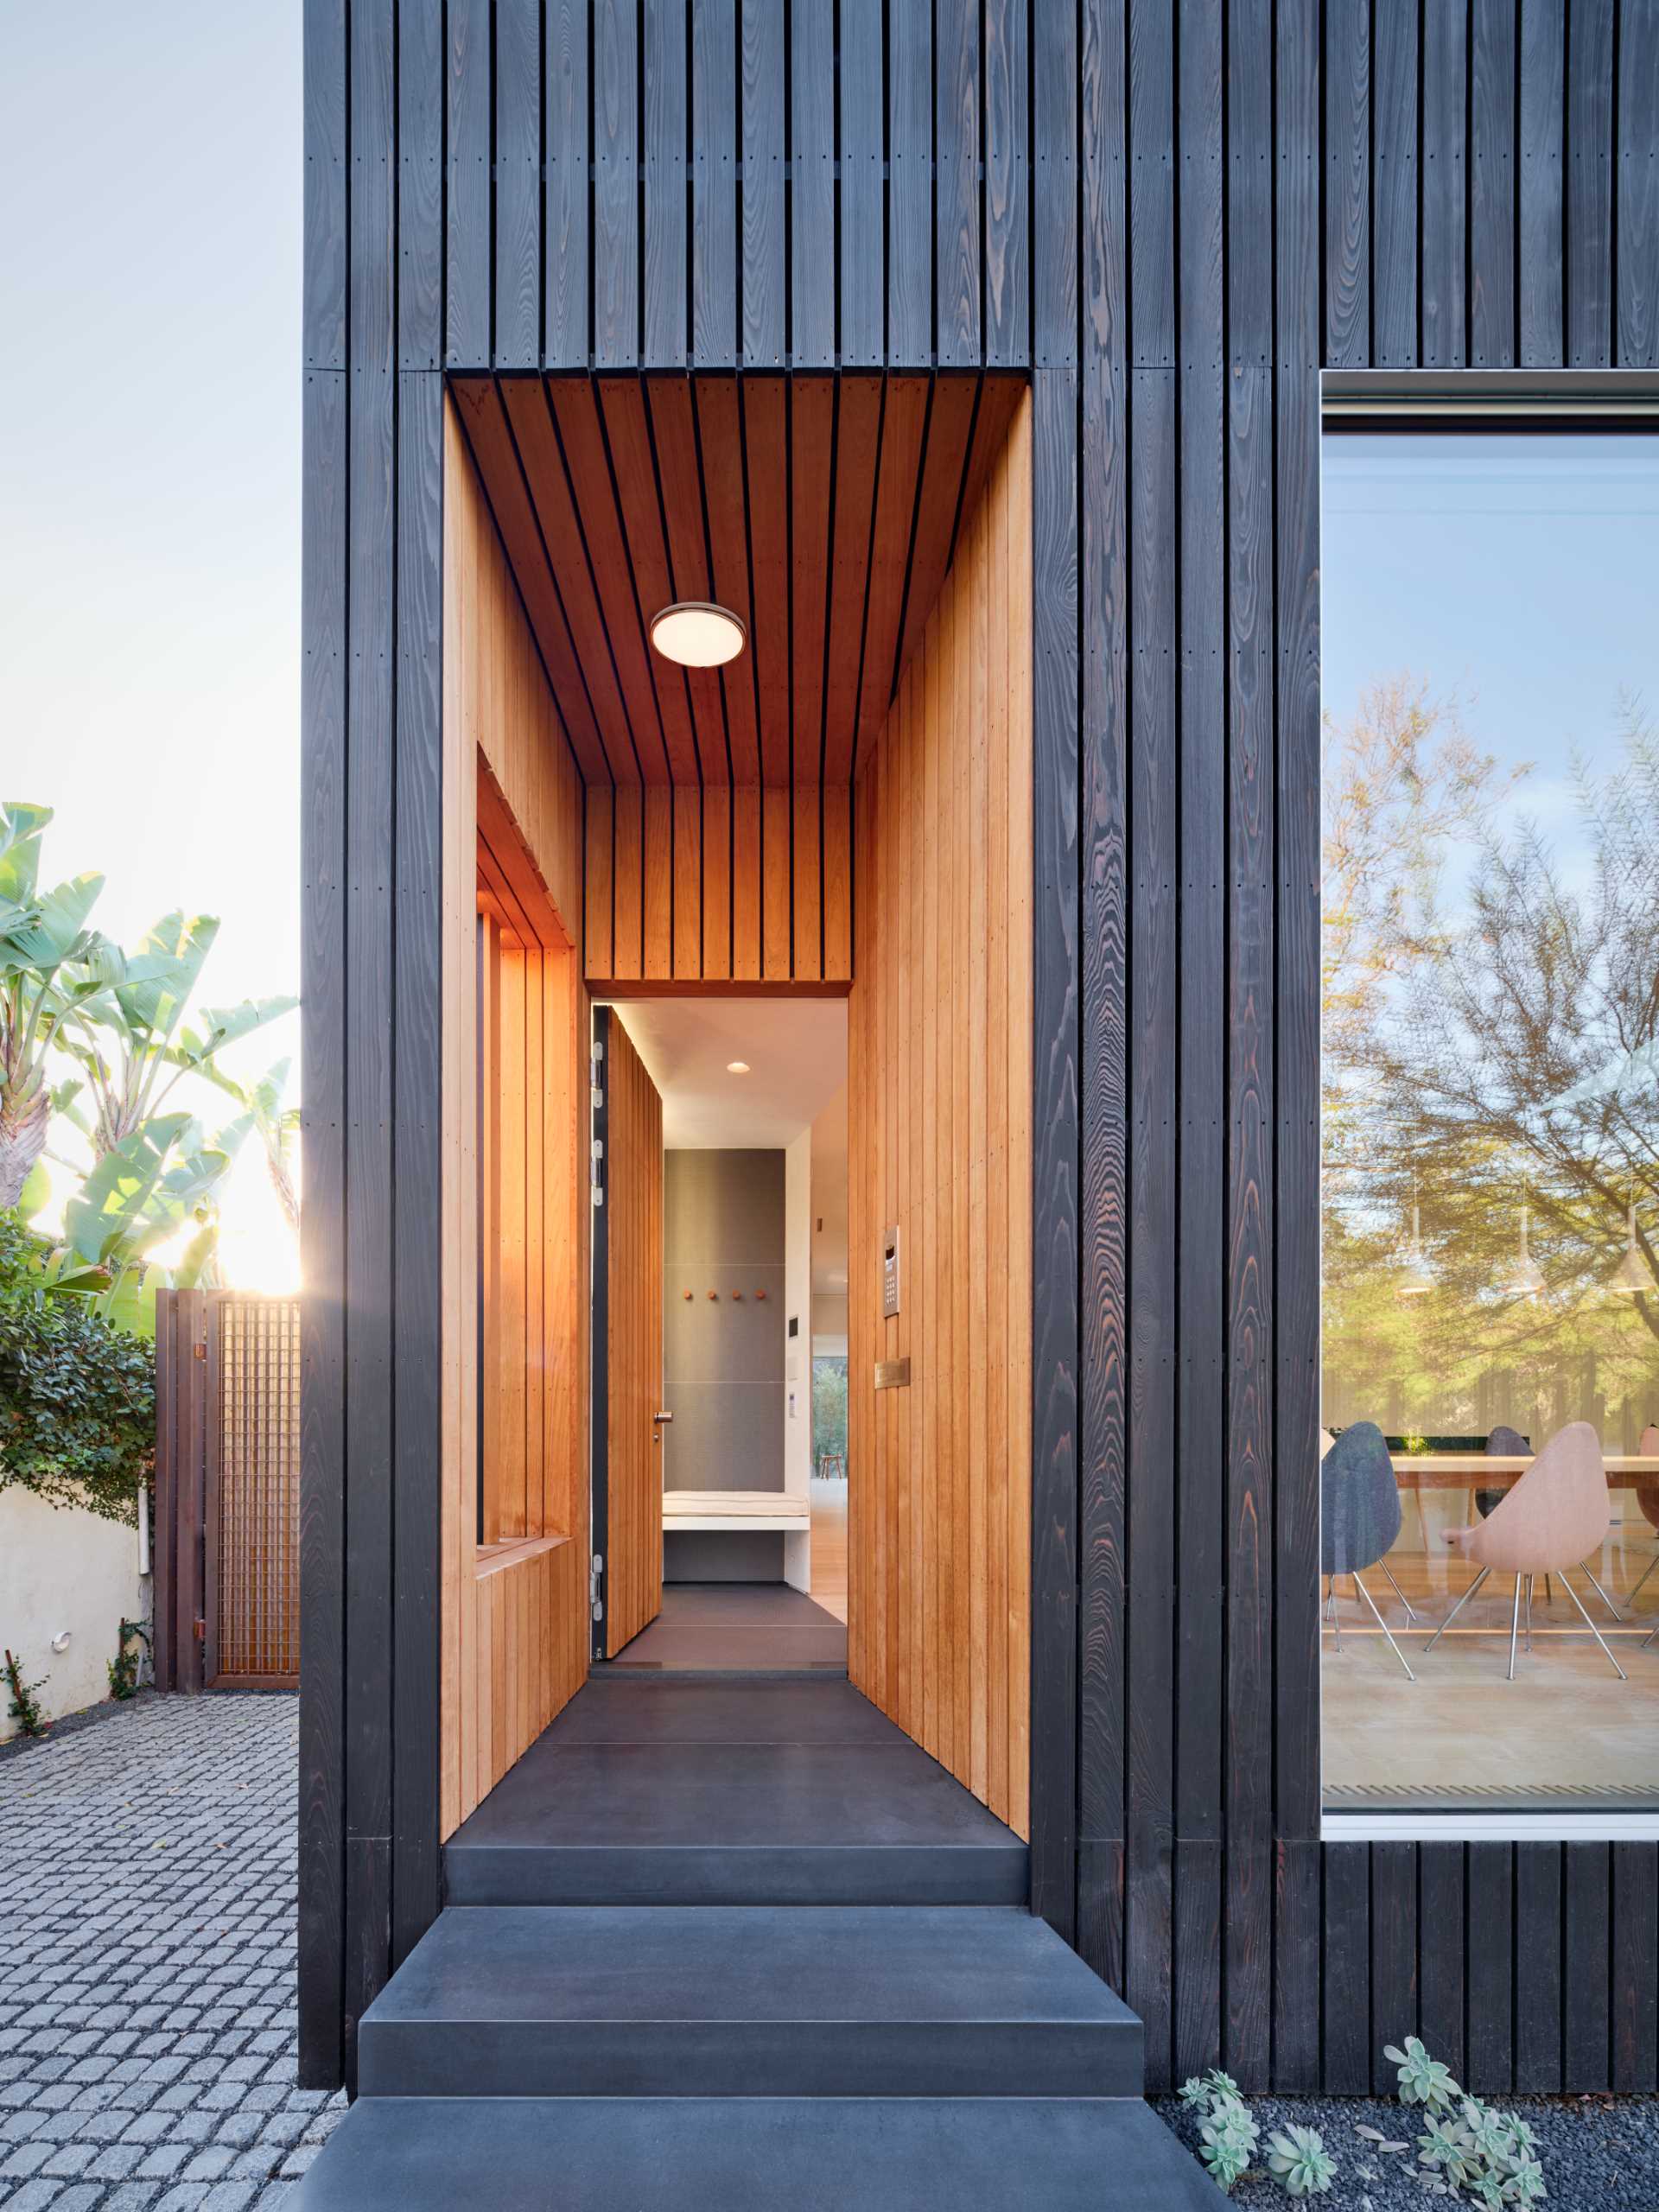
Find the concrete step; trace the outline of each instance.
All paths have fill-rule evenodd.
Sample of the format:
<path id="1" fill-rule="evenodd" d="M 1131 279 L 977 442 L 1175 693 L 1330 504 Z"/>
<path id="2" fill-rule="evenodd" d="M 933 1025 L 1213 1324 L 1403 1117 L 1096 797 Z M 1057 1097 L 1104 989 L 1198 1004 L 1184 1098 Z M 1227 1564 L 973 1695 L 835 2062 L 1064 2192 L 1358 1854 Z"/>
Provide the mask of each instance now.
<path id="1" fill-rule="evenodd" d="M 618 1701 L 597 1694 L 610 1685 L 590 1684 L 573 1707 L 568 1731 L 555 1723 L 451 1839 L 444 1852 L 445 1897 L 451 1904 L 1022 1904 L 1029 1893 L 1026 1846 L 931 1758 L 840 1684 L 851 1709 L 813 1688 L 758 1700 L 791 1740 L 745 1740 L 728 1691 L 650 1688 Z"/>
<path id="2" fill-rule="evenodd" d="M 358 2034 L 360 2096 L 979 2098 L 1135 2096 L 1143 2084 L 1141 2022 L 1045 1924 L 1019 1908 L 499 1908 L 448 1909 L 365 2015 Z"/>
<path id="3" fill-rule="evenodd" d="M 1219 2212 L 1226 2202 L 1149 2107 L 1138 2100 L 989 2099 L 409 2098 L 359 2098 L 287 2204 L 293 2212 L 724 2212 L 759 2205 L 775 2212 L 1005 2212 L 1015 2205 L 1069 2212 Z"/>

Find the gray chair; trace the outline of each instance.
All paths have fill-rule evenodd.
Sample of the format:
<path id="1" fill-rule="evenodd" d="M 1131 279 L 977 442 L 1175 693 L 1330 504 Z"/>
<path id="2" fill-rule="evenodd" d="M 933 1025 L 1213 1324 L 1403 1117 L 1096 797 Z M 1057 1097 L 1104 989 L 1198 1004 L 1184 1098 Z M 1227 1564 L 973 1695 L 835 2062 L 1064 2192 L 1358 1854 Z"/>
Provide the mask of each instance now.
<path id="1" fill-rule="evenodd" d="M 1488 1434 L 1484 1448 L 1488 1456 L 1511 1456 L 1529 1453 L 1532 1448 L 1529 1439 L 1510 1426 L 1500 1424 Z M 1480 1516 L 1486 1517 L 1494 1510 L 1505 1494 L 1503 1489 L 1478 1489 L 1473 1493 L 1473 1503 Z"/>
<path id="2" fill-rule="evenodd" d="M 1321 1462 L 1321 1571 L 1326 1580 L 1326 1613 L 1340 1651 L 1340 1628 L 1337 1612 L 1336 1579 L 1348 1574 L 1410 1681 L 1415 1678 L 1361 1578 L 1362 1571 L 1380 1565 L 1411 1620 L 1416 1618 L 1386 1563 L 1386 1556 L 1399 1535 L 1402 1516 L 1398 1486 L 1383 1434 L 1375 1423 L 1359 1422 L 1343 1429 Z"/>

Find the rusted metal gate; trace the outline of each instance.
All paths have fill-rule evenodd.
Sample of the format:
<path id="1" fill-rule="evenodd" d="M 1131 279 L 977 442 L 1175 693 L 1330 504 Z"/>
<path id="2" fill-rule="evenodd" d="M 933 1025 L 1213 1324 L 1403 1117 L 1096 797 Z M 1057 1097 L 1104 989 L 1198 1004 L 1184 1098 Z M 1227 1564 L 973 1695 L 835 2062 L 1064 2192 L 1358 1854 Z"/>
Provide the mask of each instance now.
<path id="1" fill-rule="evenodd" d="M 154 1556 L 156 1678 L 160 1688 L 188 1690 L 225 1687 L 295 1687 L 299 1675 L 299 1301 L 229 1291 L 160 1293 L 156 1315 L 157 1427 Z"/>

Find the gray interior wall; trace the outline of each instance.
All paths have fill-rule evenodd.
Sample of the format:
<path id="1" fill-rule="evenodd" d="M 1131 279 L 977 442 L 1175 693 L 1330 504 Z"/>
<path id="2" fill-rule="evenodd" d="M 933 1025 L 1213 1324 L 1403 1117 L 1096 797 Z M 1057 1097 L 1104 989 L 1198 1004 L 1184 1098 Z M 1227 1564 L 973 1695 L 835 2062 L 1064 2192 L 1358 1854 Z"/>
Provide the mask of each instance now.
<path id="1" fill-rule="evenodd" d="M 665 1484 L 671 1490 L 782 1490 L 785 1486 L 785 1155 L 782 1150 L 671 1150 L 664 1162 L 664 1403 L 675 1416 L 665 1440 Z"/>

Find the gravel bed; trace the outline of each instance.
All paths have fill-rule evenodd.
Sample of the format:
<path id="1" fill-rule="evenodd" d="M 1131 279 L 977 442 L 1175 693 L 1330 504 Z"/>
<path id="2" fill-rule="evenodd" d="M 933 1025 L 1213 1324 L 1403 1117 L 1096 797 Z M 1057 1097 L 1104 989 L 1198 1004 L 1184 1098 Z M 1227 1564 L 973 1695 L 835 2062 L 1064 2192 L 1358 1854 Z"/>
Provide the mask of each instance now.
<path id="1" fill-rule="evenodd" d="M 1590 2212 L 1590 2208 L 1615 2207 L 1621 2212 L 1659 2212 L 1659 2098 L 1550 2098 L 1494 2096 L 1485 2101 L 1496 2110 L 1516 2112 L 1535 2129 L 1548 2192 L 1543 2212 Z M 1328 2196 L 1303 2201 L 1331 2212 L 1446 2212 L 1471 2200 L 1433 2191 L 1433 2177 L 1418 2164 L 1416 2139 L 1423 2126 L 1421 2110 L 1381 2100 L 1261 2096 L 1248 2100 L 1264 2145 L 1274 2129 L 1287 2123 L 1317 2127 L 1338 2166 L 1337 2180 Z M 1294 2202 L 1262 2169 L 1254 2169 L 1235 2186 L 1230 2201 L 1243 2208 L 1274 2208 L 1283 2212 Z M 1189 2148 L 1197 2151 L 1198 2121 L 1177 2099 L 1158 2099 L 1154 2107 Z M 1362 2126 L 1380 2130 L 1387 2141 L 1406 2144 L 1402 2152 L 1385 2152 L 1355 2131 Z"/>

